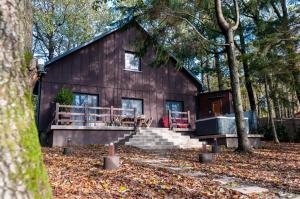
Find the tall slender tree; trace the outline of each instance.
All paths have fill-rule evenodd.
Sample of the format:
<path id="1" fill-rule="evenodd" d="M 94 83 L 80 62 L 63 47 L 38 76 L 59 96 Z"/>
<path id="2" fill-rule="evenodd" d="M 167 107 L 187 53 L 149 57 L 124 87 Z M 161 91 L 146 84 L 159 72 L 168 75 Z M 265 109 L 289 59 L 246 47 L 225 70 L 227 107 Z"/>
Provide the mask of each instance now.
<path id="1" fill-rule="evenodd" d="M 252 148 L 249 141 L 245 127 L 245 123 L 244 119 L 241 94 L 240 85 L 239 74 L 237 65 L 236 60 L 236 56 L 234 40 L 234 31 L 238 28 L 239 24 L 239 8 L 236 0 L 234 0 L 235 12 L 236 16 L 234 24 L 230 24 L 224 17 L 222 7 L 221 0 L 215 0 L 215 10 L 219 26 L 225 38 L 226 44 L 226 51 L 228 58 L 228 62 L 230 73 L 231 86 L 233 98 L 233 102 L 235 115 L 236 126 L 238 137 L 239 137 L 238 142 L 238 151 L 247 152 L 251 152 Z"/>
<path id="2" fill-rule="evenodd" d="M 265 83 L 264 81 L 265 88 L 266 98 L 268 110 L 268 117 L 271 124 L 271 131 L 273 136 L 274 142 L 278 144 L 279 143 L 279 139 L 278 138 L 276 129 L 274 121 L 272 114 L 273 109 L 272 106 L 271 102 L 270 101 L 269 92 L 270 88 L 269 90 L 269 85 L 270 77 L 269 79 L 268 75 L 265 75 L 264 79 Z"/>
<path id="3" fill-rule="evenodd" d="M 240 25 L 238 33 L 239 33 L 240 45 L 240 46 L 238 49 L 240 52 L 242 56 L 241 57 L 242 60 L 241 60 L 243 67 L 244 76 L 245 80 L 245 85 L 247 92 L 249 102 L 251 111 L 252 113 L 253 126 L 252 127 L 253 131 L 256 131 L 257 129 L 257 108 L 255 98 L 255 93 L 253 87 L 252 81 L 250 77 L 250 71 L 248 58 L 247 54 L 247 50 L 244 33 L 244 28 Z"/>

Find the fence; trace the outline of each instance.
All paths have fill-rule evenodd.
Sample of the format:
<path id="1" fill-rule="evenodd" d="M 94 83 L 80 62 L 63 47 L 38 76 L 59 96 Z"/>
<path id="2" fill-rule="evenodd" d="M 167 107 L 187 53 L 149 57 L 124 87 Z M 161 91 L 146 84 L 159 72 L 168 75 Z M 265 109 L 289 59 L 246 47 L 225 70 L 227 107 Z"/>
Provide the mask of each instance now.
<path id="1" fill-rule="evenodd" d="M 285 118 L 281 120 L 274 119 L 275 124 L 280 124 L 284 126 L 287 132 L 288 136 L 290 140 L 295 140 L 300 138 L 300 118 Z M 268 118 L 260 118 L 259 121 L 259 126 L 261 127 L 269 125 L 269 123 Z"/>

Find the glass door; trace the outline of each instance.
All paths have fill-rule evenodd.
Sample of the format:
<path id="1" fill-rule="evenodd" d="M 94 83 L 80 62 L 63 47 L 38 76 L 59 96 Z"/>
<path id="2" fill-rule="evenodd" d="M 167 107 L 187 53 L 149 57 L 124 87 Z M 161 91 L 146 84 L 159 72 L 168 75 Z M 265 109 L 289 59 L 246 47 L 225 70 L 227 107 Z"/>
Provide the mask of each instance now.
<path id="1" fill-rule="evenodd" d="M 179 112 L 183 112 L 183 102 L 181 101 L 167 101 L 165 105 L 166 115 L 168 115 L 168 112 L 169 110 Z M 176 116 L 178 115 L 179 117 L 179 115 L 175 113 L 174 115 L 171 116 L 177 115 Z"/>

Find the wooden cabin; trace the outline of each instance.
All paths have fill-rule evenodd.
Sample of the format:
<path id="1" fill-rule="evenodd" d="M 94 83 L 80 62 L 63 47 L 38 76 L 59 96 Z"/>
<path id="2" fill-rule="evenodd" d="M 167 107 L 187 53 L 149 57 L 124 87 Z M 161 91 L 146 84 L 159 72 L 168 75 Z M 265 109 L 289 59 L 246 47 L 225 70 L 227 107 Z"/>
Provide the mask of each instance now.
<path id="1" fill-rule="evenodd" d="M 38 117 L 38 126 L 39 132 L 47 132 L 51 129 L 51 125 L 55 124 L 55 111 L 57 107 L 53 100 L 61 88 L 70 88 L 74 94 L 73 106 L 83 106 L 122 109 L 135 109 L 137 115 L 142 115 L 146 118 L 152 118 L 151 127 L 163 127 L 162 117 L 168 116 L 168 110 L 179 112 L 189 112 L 189 117 L 190 127 L 194 128 L 198 106 L 197 96 L 202 90 L 201 82 L 189 71 L 183 67 L 179 70 L 176 69 L 176 61 L 171 55 L 168 62 L 158 67 L 152 67 L 152 63 L 155 59 L 155 46 L 149 46 L 144 56 L 140 57 L 136 56 L 135 43 L 142 37 L 149 37 L 148 33 L 135 21 L 133 20 L 119 26 L 108 32 L 97 37 L 91 41 L 66 52 L 50 61 L 45 64 L 45 73 L 39 81 L 40 92 L 39 96 Z M 109 141 L 112 139 L 104 139 L 105 133 L 99 138 Z M 115 132 L 110 132 L 109 137 Z M 72 127 L 66 128 L 70 131 Z M 115 131 L 117 138 L 117 131 Z"/>

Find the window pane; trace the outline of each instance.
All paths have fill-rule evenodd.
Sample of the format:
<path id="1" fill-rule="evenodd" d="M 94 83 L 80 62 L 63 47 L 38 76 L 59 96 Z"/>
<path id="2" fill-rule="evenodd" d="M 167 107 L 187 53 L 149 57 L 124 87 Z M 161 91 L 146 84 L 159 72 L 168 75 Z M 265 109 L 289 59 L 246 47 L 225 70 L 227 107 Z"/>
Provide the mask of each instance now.
<path id="1" fill-rule="evenodd" d="M 180 112 L 183 112 L 183 102 L 179 101 L 167 101 L 166 104 L 166 115 L 168 114 L 168 110 Z M 176 116 L 178 115 L 177 113 Z"/>
<path id="2" fill-rule="evenodd" d="M 142 100 L 132 99 L 122 99 L 122 108 L 125 109 L 131 109 L 136 108 L 136 114 L 138 115 L 142 115 L 143 113 L 143 102 Z M 133 112 L 131 111 L 123 111 L 123 115 L 132 116 L 133 116 Z"/>
<path id="3" fill-rule="evenodd" d="M 135 57 L 137 56 L 133 53 L 131 53 L 125 52 L 125 69 L 131 70 L 140 71 L 140 61 L 139 57 Z"/>
<path id="4" fill-rule="evenodd" d="M 74 93 L 74 98 L 73 105 L 80 106 L 84 106 L 97 107 L 98 105 L 98 96 L 96 95 L 90 95 L 86 94 Z M 79 113 L 84 113 L 84 109 L 82 108 L 74 108 L 73 107 L 72 112 Z M 85 118 L 84 116 L 72 116 L 72 119 L 77 120 L 84 120 Z M 94 116 L 90 116 L 87 118 L 86 119 L 90 121 L 96 121 L 96 117 Z M 89 113 L 97 113 L 97 110 L 95 109 L 88 109 Z M 94 126 L 94 123 L 87 123 L 88 126 Z M 82 123 L 75 123 L 78 125 L 84 125 L 83 121 Z"/>

